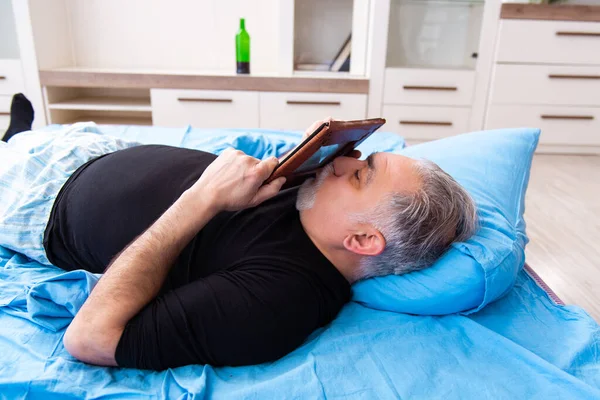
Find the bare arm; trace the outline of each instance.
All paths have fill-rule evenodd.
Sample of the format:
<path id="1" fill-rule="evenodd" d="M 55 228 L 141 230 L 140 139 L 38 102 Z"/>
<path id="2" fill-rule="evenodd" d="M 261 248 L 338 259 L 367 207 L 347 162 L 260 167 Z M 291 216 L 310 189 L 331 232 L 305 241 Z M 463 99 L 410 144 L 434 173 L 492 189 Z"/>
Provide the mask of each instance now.
<path id="1" fill-rule="evenodd" d="M 237 210 L 254 206 L 275 195 L 280 189 L 285 179 L 279 179 L 265 186 L 261 186 L 277 164 L 277 159 L 269 159 L 261 162 L 238 151 L 227 150 L 208 167 L 200 179 L 173 204 L 152 226 L 130 244 L 115 260 L 96 286 L 66 331 L 63 341 L 68 352 L 81 361 L 99 365 L 116 366 L 115 351 L 125 325 L 134 316 L 157 295 L 173 263 L 183 249 L 214 215 L 223 210 Z"/>

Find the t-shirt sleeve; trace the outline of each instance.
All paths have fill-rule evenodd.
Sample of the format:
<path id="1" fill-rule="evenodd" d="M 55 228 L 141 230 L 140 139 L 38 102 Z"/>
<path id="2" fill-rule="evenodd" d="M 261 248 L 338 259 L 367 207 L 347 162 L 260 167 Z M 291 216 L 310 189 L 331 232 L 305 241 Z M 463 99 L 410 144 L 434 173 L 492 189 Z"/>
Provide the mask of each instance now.
<path id="1" fill-rule="evenodd" d="M 299 346 L 313 330 L 319 326 L 319 314 L 322 301 L 314 282 L 300 273 L 279 268 L 252 265 L 231 271 L 220 271 L 205 278 L 188 284 L 157 297 L 127 324 L 117 346 L 115 357 L 119 366 L 157 370 L 191 364 L 229 365 L 234 366 L 260 363 L 277 359 Z"/>

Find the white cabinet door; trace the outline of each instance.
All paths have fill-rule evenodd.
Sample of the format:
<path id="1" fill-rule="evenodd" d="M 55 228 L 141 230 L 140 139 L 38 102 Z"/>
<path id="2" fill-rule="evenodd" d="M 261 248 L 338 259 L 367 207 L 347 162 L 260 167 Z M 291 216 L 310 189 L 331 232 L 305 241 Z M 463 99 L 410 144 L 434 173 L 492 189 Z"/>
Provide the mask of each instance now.
<path id="1" fill-rule="evenodd" d="M 583 146 L 584 145 L 600 145 L 600 108 L 540 106 L 504 105 L 493 105 L 490 109 L 486 123 L 486 129 L 526 127 L 541 128 L 540 144 Z"/>
<path id="2" fill-rule="evenodd" d="M 600 67 L 578 66 L 530 65 L 509 65 L 497 64 L 491 93 L 492 104 L 537 104 L 583 106 L 600 106 Z M 600 39 L 598 48 L 600 52 Z"/>
<path id="3" fill-rule="evenodd" d="M 409 68 L 386 68 L 385 72 L 384 95 L 384 104 L 434 105 L 470 106 L 472 101 L 475 77 L 475 71 L 456 70 L 413 69 Z"/>
<path id="4" fill-rule="evenodd" d="M 367 95 L 361 94 L 302 93 L 290 92 L 260 92 L 260 128 L 277 129 L 304 130 L 315 121 L 330 116 L 335 119 L 346 120 L 356 120 L 366 118 Z"/>
<path id="5" fill-rule="evenodd" d="M 20 60 L 0 60 L 0 94 L 7 95 L 12 95 L 16 93 L 24 91 L 24 82 L 21 64 Z"/>
<path id="6" fill-rule="evenodd" d="M 153 124 L 158 126 L 177 127 L 189 124 L 197 128 L 259 128 L 259 92 L 247 91 L 220 91 L 198 90 L 151 89 L 151 99 Z"/>
<path id="7" fill-rule="evenodd" d="M 545 63 L 552 64 L 577 64 L 600 65 L 600 23 L 594 22 L 551 21 L 515 20 L 501 20 L 500 24 L 497 62 Z"/>
<path id="8" fill-rule="evenodd" d="M 10 96 L 0 95 L 0 137 L 3 135 L 5 130 L 8 126 L 10 122 L 10 106 L 12 97 Z"/>
<path id="9" fill-rule="evenodd" d="M 8 95 L 0 95 L 0 113 L 5 112 L 10 112 L 10 107 L 12 99 L 12 96 Z"/>
<path id="10" fill-rule="evenodd" d="M 470 108 L 456 107 L 428 107 L 384 105 L 383 110 L 383 116 L 387 121 L 385 125 L 379 130 L 384 131 L 391 131 L 399 134 L 408 140 L 417 142 L 442 138 L 467 132 L 470 115 Z"/>

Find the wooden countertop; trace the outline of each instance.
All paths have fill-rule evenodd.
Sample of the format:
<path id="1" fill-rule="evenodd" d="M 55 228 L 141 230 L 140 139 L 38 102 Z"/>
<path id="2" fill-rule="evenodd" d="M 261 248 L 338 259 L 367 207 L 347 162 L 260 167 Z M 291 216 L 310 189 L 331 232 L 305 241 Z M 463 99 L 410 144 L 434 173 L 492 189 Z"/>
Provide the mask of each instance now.
<path id="1" fill-rule="evenodd" d="M 577 5 L 561 4 L 557 5 L 537 4 L 505 3 L 501 7 L 501 19 L 547 20 L 572 21 L 595 22 L 600 22 L 600 5 Z"/>
<path id="2" fill-rule="evenodd" d="M 369 89 L 369 80 L 365 78 L 359 78 L 348 76 L 342 77 L 324 76 L 283 76 L 239 75 L 218 73 L 170 72 L 118 70 L 101 70 L 70 68 L 39 70 L 40 82 L 43 86 L 66 87 L 136 88 L 143 89 L 159 88 L 182 89 L 225 90 L 267 91 L 284 92 L 310 92 L 367 94 Z"/>

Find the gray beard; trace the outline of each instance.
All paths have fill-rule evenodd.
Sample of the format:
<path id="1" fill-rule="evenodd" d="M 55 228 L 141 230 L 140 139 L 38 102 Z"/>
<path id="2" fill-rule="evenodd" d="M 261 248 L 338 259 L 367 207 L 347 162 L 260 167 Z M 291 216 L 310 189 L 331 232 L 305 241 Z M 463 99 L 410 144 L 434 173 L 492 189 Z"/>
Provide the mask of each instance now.
<path id="1" fill-rule="evenodd" d="M 316 178 L 309 178 L 299 187 L 296 203 L 296 207 L 298 211 L 308 210 L 314 207 L 318 190 L 328 176 L 329 177 L 334 171 L 333 163 L 328 163 L 323 169 Z"/>

